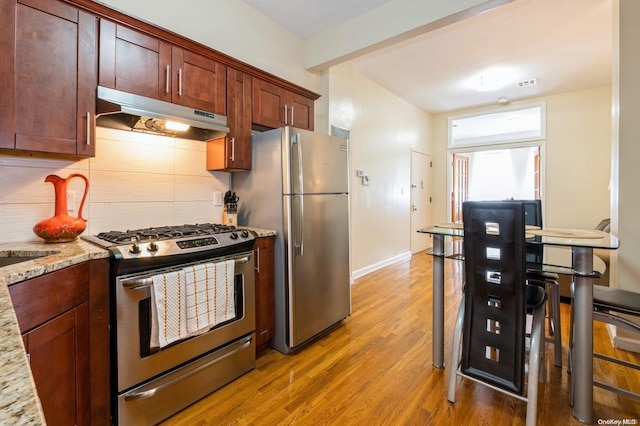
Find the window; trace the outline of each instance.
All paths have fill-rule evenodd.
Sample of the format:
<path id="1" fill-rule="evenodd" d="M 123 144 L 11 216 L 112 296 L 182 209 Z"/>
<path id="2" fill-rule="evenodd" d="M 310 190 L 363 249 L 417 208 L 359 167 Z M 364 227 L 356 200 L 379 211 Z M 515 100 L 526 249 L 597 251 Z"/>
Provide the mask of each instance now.
<path id="1" fill-rule="evenodd" d="M 448 154 L 450 159 L 451 168 L 449 172 L 449 217 L 452 222 L 461 221 L 461 213 L 462 203 L 467 200 L 495 200 L 512 198 L 519 199 L 540 199 L 543 193 L 542 189 L 541 160 L 546 134 L 545 104 L 541 102 L 531 104 L 500 108 L 484 112 L 449 118 Z"/>
<path id="2" fill-rule="evenodd" d="M 545 103 L 539 103 L 523 106 L 509 107 L 495 111 L 449 118 L 449 139 L 448 144 L 449 148 L 493 145 L 527 141 L 540 140 L 545 138 Z"/>

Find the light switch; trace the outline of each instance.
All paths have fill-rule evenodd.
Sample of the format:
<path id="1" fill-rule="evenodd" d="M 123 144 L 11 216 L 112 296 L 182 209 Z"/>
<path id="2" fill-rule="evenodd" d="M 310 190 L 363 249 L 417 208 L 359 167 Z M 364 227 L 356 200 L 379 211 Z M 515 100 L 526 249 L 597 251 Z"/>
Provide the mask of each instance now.
<path id="1" fill-rule="evenodd" d="M 218 191 L 214 192 L 214 206 L 222 206 L 222 192 L 216 192 Z"/>

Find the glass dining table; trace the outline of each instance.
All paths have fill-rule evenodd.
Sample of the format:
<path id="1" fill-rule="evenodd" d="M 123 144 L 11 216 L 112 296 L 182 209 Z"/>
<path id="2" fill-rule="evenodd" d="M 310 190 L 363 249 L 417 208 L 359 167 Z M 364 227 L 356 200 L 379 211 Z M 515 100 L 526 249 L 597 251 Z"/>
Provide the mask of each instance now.
<path id="1" fill-rule="evenodd" d="M 575 325 L 572 367 L 574 378 L 574 401 L 573 414 L 580 422 L 593 423 L 593 323 L 592 319 L 593 301 L 593 280 L 594 276 L 593 257 L 593 249 L 605 249 L 614 250 L 619 247 L 619 239 L 615 236 L 598 230 L 558 228 L 544 228 L 542 229 L 527 229 L 527 244 L 532 244 L 570 248 L 572 253 L 572 265 L 564 270 L 559 268 L 558 272 L 571 274 L 574 278 L 574 295 L 573 300 Z M 419 233 L 430 234 L 433 238 L 432 254 L 433 258 L 433 339 L 432 346 L 434 367 L 444 368 L 444 261 L 447 256 L 445 249 L 445 237 L 465 238 L 461 224 L 443 224 L 418 230 Z"/>

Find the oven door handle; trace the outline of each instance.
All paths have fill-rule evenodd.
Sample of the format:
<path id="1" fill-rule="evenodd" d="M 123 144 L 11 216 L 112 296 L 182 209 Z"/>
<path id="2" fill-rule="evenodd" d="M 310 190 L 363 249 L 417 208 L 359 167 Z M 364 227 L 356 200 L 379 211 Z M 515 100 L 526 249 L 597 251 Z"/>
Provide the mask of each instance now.
<path id="1" fill-rule="evenodd" d="M 154 383 L 151 384 L 125 394 L 125 401 L 131 401 L 144 399 L 152 396 L 159 391 L 177 381 L 181 380 L 198 373 L 216 363 L 245 349 L 251 345 L 253 335 L 250 335 L 240 341 L 236 342 L 225 349 L 227 352 L 211 361 L 204 364 L 178 377 L 159 384 L 156 387 Z M 154 386 L 150 388 L 149 386 Z"/>
<path id="2" fill-rule="evenodd" d="M 139 278 L 137 279 L 132 279 L 127 281 L 123 281 L 122 283 L 123 287 L 132 290 L 143 289 L 141 288 L 151 287 L 153 284 L 153 279 L 151 278 Z"/>
<path id="3" fill-rule="evenodd" d="M 146 277 L 144 278 L 134 278 L 121 281 L 123 287 L 132 290 L 136 290 L 153 286 L 153 277 Z M 250 256 L 245 256 L 234 259 L 236 265 L 247 264 L 250 260 Z"/>

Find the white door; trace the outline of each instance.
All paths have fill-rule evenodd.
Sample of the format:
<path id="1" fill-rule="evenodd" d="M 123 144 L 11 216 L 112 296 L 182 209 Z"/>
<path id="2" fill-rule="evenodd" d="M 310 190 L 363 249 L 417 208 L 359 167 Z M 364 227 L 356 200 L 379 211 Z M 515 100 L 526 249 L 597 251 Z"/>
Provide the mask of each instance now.
<path id="1" fill-rule="evenodd" d="M 417 151 L 412 151 L 411 159 L 412 163 L 411 168 L 411 252 L 416 253 L 428 249 L 432 245 L 430 235 L 418 233 L 417 230 L 427 227 L 432 225 L 431 213 L 432 191 L 432 167 L 431 156 Z"/>

